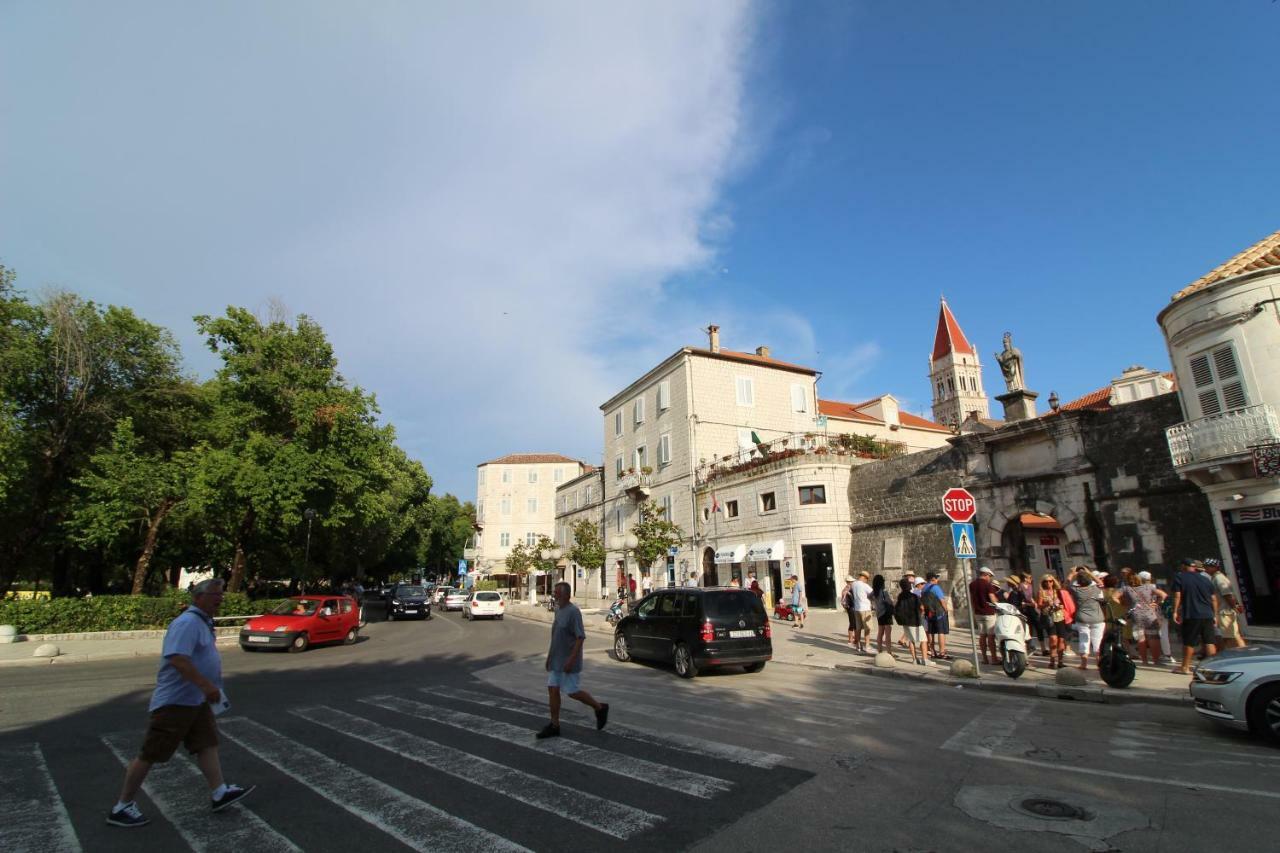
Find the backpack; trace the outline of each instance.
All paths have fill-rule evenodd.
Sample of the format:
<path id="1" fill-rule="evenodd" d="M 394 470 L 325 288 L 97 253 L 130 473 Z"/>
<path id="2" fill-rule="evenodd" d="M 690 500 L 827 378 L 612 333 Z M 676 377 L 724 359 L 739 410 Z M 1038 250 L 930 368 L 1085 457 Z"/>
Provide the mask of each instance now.
<path id="1" fill-rule="evenodd" d="M 917 604 L 918 600 L 911 592 L 901 593 L 894 607 L 894 619 L 900 625 L 918 625 Z"/>
<path id="2" fill-rule="evenodd" d="M 884 619 L 892 616 L 894 608 L 894 602 L 887 589 L 881 589 L 876 600 L 876 614 L 879 619 Z"/>
<path id="3" fill-rule="evenodd" d="M 924 593 L 921 598 L 923 608 L 926 615 L 931 618 L 937 618 L 945 613 L 945 608 L 940 593 L 940 589 L 937 584 L 931 584 L 925 588 Z"/>
<path id="4" fill-rule="evenodd" d="M 854 596 L 851 588 L 841 597 L 841 607 L 847 611 L 852 611 L 854 607 Z"/>

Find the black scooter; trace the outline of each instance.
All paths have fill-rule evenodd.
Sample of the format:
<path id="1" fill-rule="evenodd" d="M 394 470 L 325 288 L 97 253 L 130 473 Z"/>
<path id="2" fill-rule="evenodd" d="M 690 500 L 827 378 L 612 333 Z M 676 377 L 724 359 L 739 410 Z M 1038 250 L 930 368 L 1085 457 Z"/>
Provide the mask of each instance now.
<path id="1" fill-rule="evenodd" d="M 1130 686 L 1136 675 L 1136 666 L 1123 645 L 1123 629 L 1126 622 L 1122 619 L 1108 619 L 1098 659 L 1099 674 L 1107 685 L 1116 688 L 1124 688 Z"/>

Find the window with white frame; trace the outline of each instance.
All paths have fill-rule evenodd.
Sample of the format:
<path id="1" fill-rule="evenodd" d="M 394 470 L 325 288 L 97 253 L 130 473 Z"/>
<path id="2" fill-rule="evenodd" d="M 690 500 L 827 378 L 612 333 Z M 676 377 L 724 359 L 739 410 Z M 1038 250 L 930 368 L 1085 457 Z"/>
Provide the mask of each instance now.
<path id="1" fill-rule="evenodd" d="M 502 483 L 512 483 L 512 474 L 511 469 L 505 467 L 502 471 Z"/>
<path id="2" fill-rule="evenodd" d="M 615 533 L 623 533 L 623 515 L 622 510 L 619 508 L 614 510 L 615 524 Z"/>
<path id="3" fill-rule="evenodd" d="M 805 386 L 800 384 L 793 384 L 791 387 L 791 401 L 792 411 L 798 413 L 803 413 L 808 411 L 807 402 L 807 394 Z"/>
<path id="4" fill-rule="evenodd" d="M 576 509 L 576 494 L 570 493 L 565 496 L 565 498 L 567 509 L 571 511 Z"/>
<path id="5" fill-rule="evenodd" d="M 670 438 L 670 434 L 664 434 L 659 437 L 658 452 L 658 466 L 665 466 L 671 462 Z"/>
<path id="6" fill-rule="evenodd" d="M 1189 361 L 1195 393 L 1202 418 L 1228 411 L 1244 408 L 1249 404 L 1242 377 L 1232 344 L 1226 344 L 1192 356 Z"/>
<path id="7" fill-rule="evenodd" d="M 536 484 L 538 481 L 538 474 L 537 470 L 532 469 L 527 472 L 527 479 L 528 483 L 532 484 Z"/>
<path id="8" fill-rule="evenodd" d="M 664 520 L 669 522 L 673 520 L 673 500 L 671 495 L 664 495 L 661 502 L 662 512 L 662 516 Z"/>
<path id="9" fill-rule="evenodd" d="M 538 498 L 527 498 L 527 514 L 536 514 L 538 511 Z"/>
<path id="10" fill-rule="evenodd" d="M 484 499 L 478 499 L 477 504 L 477 517 L 480 521 L 484 519 L 484 515 L 485 503 Z"/>
<path id="11" fill-rule="evenodd" d="M 562 482 L 563 478 L 563 469 L 558 467 L 553 470 L 553 482 L 558 483 Z"/>
<path id="12" fill-rule="evenodd" d="M 657 390 L 657 411 L 664 411 L 670 408 L 670 380 L 665 380 L 659 383 Z"/>
<path id="13" fill-rule="evenodd" d="M 634 464 L 638 473 L 640 473 L 642 468 L 647 465 L 647 450 L 646 446 L 642 445 L 635 449 L 634 454 Z"/>
<path id="14" fill-rule="evenodd" d="M 620 479 L 623 475 L 624 467 L 624 461 L 622 455 L 615 458 L 615 469 L 616 477 Z"/>
<path id="15" fill-rule="evenodd" d="M 762 514 L 776 511 L 776 493 L 772 491 L 759 494 L 759 507 Z"/>
<path id="16" fill-rule="evenodd" d="M 753 380 L 749 377 L 736 377 L 736 401 L 738 406 L 754 406 L 754 401 Z"/>
<path id="17" fill-rule="evenodd" d="M 538 537 L 535 532 L 526 532 L 525 541 L 526 546 L 531 548 L 537 546 Z"/>
<path id="18" fill-rule="evenodd" d="M 478 485 L 483 486 L 486 484 L 486 468 L 482 467 L 478 471 Z"/>
<path id="19" fill-rule="evenodd" d="M 622 415 L 622 411 L 620 410 L 614 413 L 614 420 L 615 436 L 621 436 L 623 432 Z"/>
<path id="20" fill-rule="evenodd" d="M 643 396 L 633 400 L 633 422 L 637 425 L 644 423 L 645 417 L 645 399 Z"/>
<path id="21" fill-rule="evenodd" d="M 752 430 L 748 428 L 738 428 L 739 459 L 744 461 L 750 457 L 755 449 L 755 444 L 752 437 Z"/>
<path id="22" fill-rule="evenodd" d="M 725 514 L 726 518 L 737 518 L 739 515 L 739 502 L 736 500 L 729 500 L 725 502 Z"/>
<path id="23" fill-rule="evenodd" d="M 510 498 L 503 498 L 501 501 L 501 514 L 508 517 L 511 513 L 511 503 Z"/>
<path id="24" fill-rule="evenodd" d="M 500 547 L 510 547 L 510 532 L 503 532 L 499 534 L 499 541 Z"/>

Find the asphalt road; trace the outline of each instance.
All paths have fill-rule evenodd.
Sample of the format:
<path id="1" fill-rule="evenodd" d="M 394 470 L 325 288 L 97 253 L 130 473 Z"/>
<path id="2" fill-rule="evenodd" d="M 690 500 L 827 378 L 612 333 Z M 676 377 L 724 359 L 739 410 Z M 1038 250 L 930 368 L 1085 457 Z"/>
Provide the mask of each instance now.
<path id="1" fill-rule="evenodd" d="M 761 674 L 722 673 L 682 682 L 666 667 L 615 662 L 607 654 L 604 637 L 591 636 L 583 685 L 612 706 L 609 729 L 598 733 L 582 708 L 566 708 L 564 739 L 539 742 L 532 735 L 545 722 L 542 662 L 548 626 L 516 620 L 464 624 L 455 613 L 424 622 L 370 623 L 357 645 L 316 648 L 300 655 L 223 651 L 232 711 L 223 719 L 223 762 L 228 780 L 260 786 L 242 805 L 213 816 L 193 764 L 183 756 L 155 770 L 139 803 L 153 824 L 131 831 L 105 826 L 104 818 L 141 736 L 156 662 L 131 661 L 0 670 L 0 850 L 359 850 L 363 853 L 404 849 L 586 851 L 634 849 L 732 851 L 820 850 L 929 851 L 1016 850 L 1278 850 L 1274 815 L 1280 803 L 1280 750 L 1200 721 L 1189 708 L 1080 704 L 996 696 L 851 673 L 769 664 Z"/>

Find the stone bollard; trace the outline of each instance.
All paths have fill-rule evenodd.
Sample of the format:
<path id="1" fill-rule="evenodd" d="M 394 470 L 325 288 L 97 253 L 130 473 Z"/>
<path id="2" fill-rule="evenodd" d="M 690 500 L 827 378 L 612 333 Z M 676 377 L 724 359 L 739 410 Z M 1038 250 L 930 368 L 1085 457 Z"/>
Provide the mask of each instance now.
<path id="1" fill-rule="evenodd" d="M 10 625 L 0 625 L 0 644 L 5 644 L 17 642 L 17 633 L 16 626 Z"/>
<path id="2" fill-rule="evenodd" d="M 896 660 L 890 652 L 880 652 L 875 655 L 874 664 L 876 667 L 887 668 L 892 668 L 896 666 Z"/>
<path id="3" fill-rule="evenodd" d="M 974 666 L 971 661 L 961 658 L 957 658 L 951 662 L 950 669 L 950 674 L 954 677 L 971 678 L 975 676 Z"/>
<path id="4" fill-rule="evenodd" d="M 1062 668 L 1056 671 L 1055 680 L 1058 685 L 1072 687 L 1082 687 L 1086 685 L 1087 681 L 1084 672 L 1074 667 Z"/>
<path id="5" fill-rule="evenodd" d="M 39 658 L 54 658 L 61 654 L 60 648 L 55 644 L 46 643 L 39 646 L 34 651 L 33 656 Z"/>

